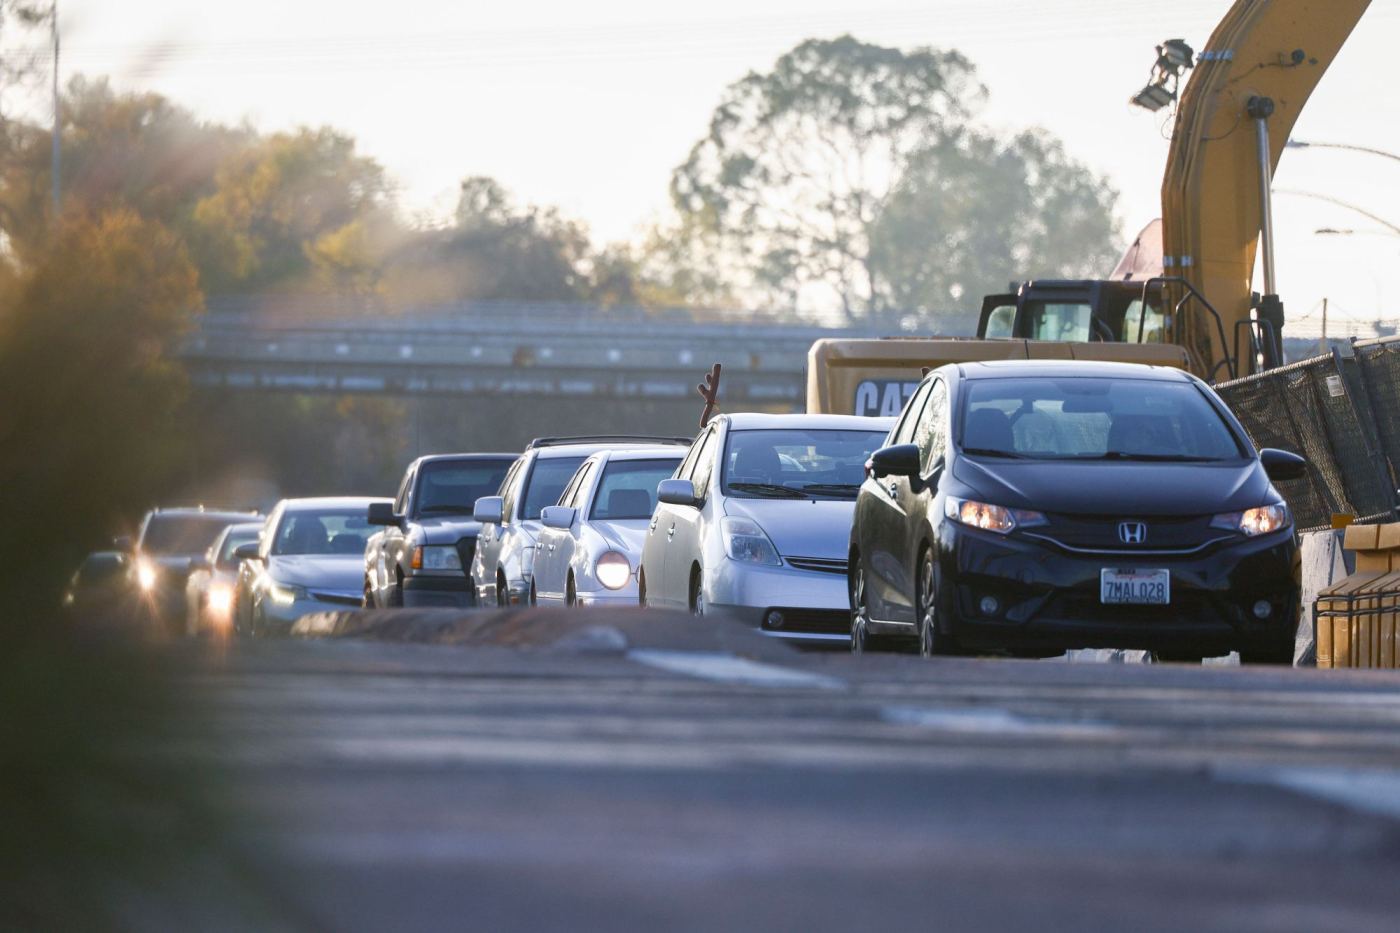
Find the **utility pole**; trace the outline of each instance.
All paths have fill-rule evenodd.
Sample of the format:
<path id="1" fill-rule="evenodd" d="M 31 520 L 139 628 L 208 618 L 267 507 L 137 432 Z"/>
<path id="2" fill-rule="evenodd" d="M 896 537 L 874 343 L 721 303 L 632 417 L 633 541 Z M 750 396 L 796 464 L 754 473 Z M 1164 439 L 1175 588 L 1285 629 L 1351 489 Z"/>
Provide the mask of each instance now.
<path id="1" fill-rule="evenodd" d="M 1322 309 L 1321 336 L 1319 348 L 1319 353 L 1324 354 L 1328 353 L 1327 323 L 1328 301 L 1328 297 L 1322 298 Z"/>
<path id="2" fill-rule="evenodd" d="M 52 137 L 52 155 L 51 166 L 53 211 L 54 219 L 58 217 L 61 207 L 61 116 L 60 93 L 60 43 L 57 4 L 57 0 L 52 0 L 51 11 L 51 35 L 53 56 L 52 71 L 52 106 L 53 114 Z"/>

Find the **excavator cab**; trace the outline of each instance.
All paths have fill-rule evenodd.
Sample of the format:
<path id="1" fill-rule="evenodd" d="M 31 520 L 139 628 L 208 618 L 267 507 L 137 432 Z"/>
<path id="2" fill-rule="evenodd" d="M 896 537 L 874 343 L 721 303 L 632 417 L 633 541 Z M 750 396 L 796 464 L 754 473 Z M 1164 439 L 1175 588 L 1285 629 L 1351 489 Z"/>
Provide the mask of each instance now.
<path id="1" fill-rule="evenodd" d="M 1063 342 L 1106 342 L 1159 343 L 1164 341 L 1167 322 L 1160 283 L 1122 282 L 1102 280 L 1042 280 L 1023 283 L 1015 293 L 988 296 L 984 299 L 978 326 L 978 337 Z"/>

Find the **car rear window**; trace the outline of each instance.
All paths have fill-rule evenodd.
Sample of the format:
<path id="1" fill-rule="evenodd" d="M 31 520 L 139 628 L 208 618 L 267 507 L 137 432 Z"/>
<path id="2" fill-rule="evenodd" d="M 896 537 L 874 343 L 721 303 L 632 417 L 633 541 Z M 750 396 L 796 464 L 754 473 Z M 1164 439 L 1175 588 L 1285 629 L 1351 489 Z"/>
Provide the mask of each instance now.
<path id="1" fill-rule="evenodd" d="M 155 514 L 148 519 L 141 537 L 140 549 L 143 553 L 158 555 L 194 555 L 201 554 L 208 550 L 225 527 L 232 523 L 228 518 L 203 515 Z"/>
<path id="2" fill-rule="evenodd" d="M 414 507 L 417 515 L 471 515 L 477 499 L 495 495 L 514 460 L 429 461 L 420 466 L 417 490 Z"/>
<path id="3" fill-rule="evenodd" d="M 966 453 L 1041 459 L 1090 459 L 1215 461 L 1240 459 L 1245 452 L 1222 416 L 1194 383 L 1156 381 L 1151 379 L 1077 378 L 973 379 L 964 383 L 960 446 Z"/>
<path id="4" fill-rule="evenodd" d="M 586 458 L 582 456 L 570 457 L 537 457 L 528 477 L 520 518 L 525 519 L 538 519 L 544 507 L 557 504 L 564 489 L 573 475 Z"/>
<path id="5" fill-rule="evenodd" d="M 661 481 L 670 478 L 675 472 L 682 458 L 669 459 L 609 461 L 597 488 L 590 517 L 601 520 L 649 519 L 655 510 L 658 486 Z"/>

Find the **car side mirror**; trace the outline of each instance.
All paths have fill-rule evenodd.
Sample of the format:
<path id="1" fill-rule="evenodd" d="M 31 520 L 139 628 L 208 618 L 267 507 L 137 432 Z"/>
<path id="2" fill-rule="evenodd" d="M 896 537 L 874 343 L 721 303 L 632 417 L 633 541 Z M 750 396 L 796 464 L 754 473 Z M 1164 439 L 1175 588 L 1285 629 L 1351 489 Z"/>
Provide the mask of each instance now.
<path id="1" fill-rule="evenodd" d="M 673 479 L 661 480 L 658 486 L 658 500 L 663 503 L 683 506 L 696 507 L 700 504 L 694 484 L 690 479 Z"/>
<path id="2" fill-rule="evenodd" d="M 542 510 L 541 517 L 542 522 L 545 526 L 558 529 L 567 529 L 573 526 L 577 511 L 574 507 L 560 506 L 548 506 Z"/>
<path id="3" fill-rule="evenodd" d="M 129 536 L 120 536 L 113 539 L 113 544 L 115 549 L 120 552 L 128 554 L 133 553 L 135 549 L 135 545 L 133 539 Z"/>
<path id="4" fill-rule="evenodd" d="M 1289 451 L 1272 448 L 1263 448 L 1259 453 L 1262 466 L 1271 481 L 1283 481 L 1303 478 L 1307 471 L 1307 462 L 1305 458 Z"/>
<path id="5" fill-rule="evenodd" d="M 368 505 L 366 520 L 369 524 L 373 525 L 395 527 L 403 527 L 403 517 L 398 515 L 394 512 L 392 503 L 376 502 Z"/>
<path id="6" fill-rule="evenodd" d="M 233 556 L 239 560 L 257 560 L 260 556 L 258 542 L 248 542 L 238 546 L 234 551 Z"/>
<path id="7" fill-rule="evenodd" d="M 501 524 L 503 519 L 504 501 L 503 497 L 498 496 L 480 497 L 475 503 L 473 513 L 474 520 L 483 524 Z"/>
<path id="8" fill-rule="evenodd" d="M 891 475 L 909 477 L 917 477 L 921 469 L 921 454 L 917 444 L 900 444 L 880 448 L 873 453 L 866 465 L 870 472 L 876 479 Z"/>

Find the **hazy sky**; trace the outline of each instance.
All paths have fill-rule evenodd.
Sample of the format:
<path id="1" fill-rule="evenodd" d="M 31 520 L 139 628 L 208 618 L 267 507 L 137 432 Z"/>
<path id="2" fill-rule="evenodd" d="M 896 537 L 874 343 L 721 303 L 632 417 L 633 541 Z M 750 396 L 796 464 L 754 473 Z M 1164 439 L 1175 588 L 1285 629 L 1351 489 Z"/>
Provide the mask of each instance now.
<path id="1" fill-rule="evenodd" d="M 1228 0 L 874 0 L 868 9 L 848 0 L 710 0 L 702 4 L 633 0 L 514 0 L 510 3 L 334 0 L 126 0 L 61 0 L 65 72 L 108 73 L 119 87 L 154 89 L 213 119 L 251 122 L 263 130 L 326 123 L 348 132 L 392 173 L 410 211 L 442 214 L 453 204 L 456 181 L 469 174 L 495 175 L 523 200 L 552 204 L 587 223 L 598 240 L 626 239 L 665 207 L 668 176 L 703 130 L 725 86 L 750 70 L 762 70 L 802 38 L 848 33 L 883 45 L 955 47 L 972 58 L 991 94 L 986 121 L 1010 129 L 1039 124 L 1064 139 L 1071 153 L 1110 177 L 1120 191 L 1125 236 L 1158 214 L 1166 119 L 1128 106 L 1127 98 L 1144 83 L 1159 40 L 1180 35 L 1199 50 Z M 1316 228 L 1381 229 L 1368 219 L 1314 200 L 1277 198 L 1280 290 L 1300 334 L 1319 317 L 1302 318 L 1327 294 L 1335 314 L 1371 319 L 1381 305 L 1400 318 L 1400 284 L 1388 280 L 1400 257 L 1400 238 L 1377 235 L 1318 236 Z M 1400 118 L 1389 67 L 1400 26 L 1400 2 L 1377 0 L 1294 130 L 1296 139 L 1356 143 L 1400 153 Z M 1340 197 L 1400 225 L 1400 162 L 1334 151 L 1286 152 L 1275 186 Z"/>

